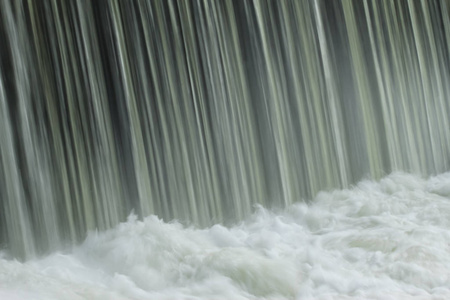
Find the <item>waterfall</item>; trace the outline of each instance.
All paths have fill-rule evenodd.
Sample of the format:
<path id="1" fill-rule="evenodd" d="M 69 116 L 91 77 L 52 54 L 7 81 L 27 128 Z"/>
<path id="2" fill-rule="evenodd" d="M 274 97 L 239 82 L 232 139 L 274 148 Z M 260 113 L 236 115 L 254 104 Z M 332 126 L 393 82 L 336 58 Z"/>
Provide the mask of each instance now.
<path id="1" fill-rule="evenodd" d="M 365 177 L 376 179 L 398 170 L 424 175 L 437 174 L 448 170 L 450 165 L 450 19 L 450 3 L 445 0 L 350 1 L 298 0 L 226 0 L 58 1 L 0 0 L 0 245 L 17 257 L 28 258 L 83 240 L 88 230 L 104 230 L 123 221 L 133 209 L 140 216 L 156 215 L 168 221 L 175 219 L 201 226 L 241 220 L 252 212 L 255 202 L 272 209 L 310 199 L 320 191 L 348 186 Z"/>

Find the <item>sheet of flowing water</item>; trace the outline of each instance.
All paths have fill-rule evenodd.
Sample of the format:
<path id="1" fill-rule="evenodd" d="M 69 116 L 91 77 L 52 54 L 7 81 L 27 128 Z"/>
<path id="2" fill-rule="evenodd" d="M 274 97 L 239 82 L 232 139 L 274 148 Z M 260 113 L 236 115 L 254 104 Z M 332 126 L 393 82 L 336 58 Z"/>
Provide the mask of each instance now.
<path id="1" fill-rule="evenodd" d="M 366 176 L 377 179 L 396 170 L 428 175 L 446 172 L 450 167 L 450 85 L 450 22 L 448 1 L 398 1 L 250 0 L 241 1 L 175 0 L 109 1 L 1 0 L 0 8 L 0 107 L 0 246 L 11 250 L 17 258 L 26 259 L 58 249 L 66 243 L 76 244 L 84 239 L 88 230 L 106 230 L 124 221 L 132 208 L 139 217 L 157 215 L 167 221 L 175 219 L 203 226 L 242 220 L 251 214 L 255 202 L 267 207 L 284 207 L 315 196 L 319 191 L 346 187 Z"/>
<path id="2" fill-rule="evenodd" d="M 363 181 L 349 189 L 320 193 L 311 204 L 294 204 L 281 211 L 273 212 L 261 207 L 245 222 L 229 227 L 217 225 L 204 229 L 185 227 L 177 223 L 165 223 L 153 215 L 140 222 L 132 214 L 127 221 L 106 232 L 91 232 L 81 245 L 69 253 L 55 253 L 47 257 L 22 263 L 4 259 L 0 259 L 0 299 L 54 300 L 137 299 L 450 299 L 450 172 L 426 179 L 407 174 L 397 173 L 388 176 L 379 181 Z"/>

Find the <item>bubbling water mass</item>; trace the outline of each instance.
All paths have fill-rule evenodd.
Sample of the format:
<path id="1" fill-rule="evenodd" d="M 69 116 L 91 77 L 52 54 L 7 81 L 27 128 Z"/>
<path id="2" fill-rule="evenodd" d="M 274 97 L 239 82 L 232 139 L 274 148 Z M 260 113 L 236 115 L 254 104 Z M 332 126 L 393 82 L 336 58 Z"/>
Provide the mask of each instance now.
<path id="1" fill-rule="evenodd" d="M 145 298 L 149 290 L 170 289 L 169 295 L 184 295 L 187 283 L 192 294 L 206 295 L 204 281 L 211 280 L 209 288 L 224 296 L 270 297 L 272 292 L 288 298 L 298 295 L 300 281 L 305 294 L 333 290 L 349 294 L 359 284 L 371 289 L 399 280 L 391 290 L 419 296 L 423 293 L 449 293 L 435 288 L 448 285 L 448 276 L 440 261 L 448 248 L 430 250 L 405 239 L 426 240 L 426 234 L 439 234 L 446 241 L 444 215 L 436 214 L 426 220 L 390 219 L 389 214 L 421 214 L 433 209 L 445 211 L 448 194 L 442 186 L 442 193 L 412 208 L 420 193 L 392 199 L 389 205 L 371 194 L 363 206 L 338 191 L 326 204 L 338 210 L 308 224 L 310 238 L 296 236 L 297 223 L 286 225 L 266 210 L 297 210 L 298 222 L 309 222 L 306 204 L 292 204 L 313 198 L 321 191 L 346 188 L 366 177 L 377 180 L 397 170 L 428 177 L 448 171 L 450 164 L 450 27 L 449 0 L 349 0 L 335 1 L 313 0 L 229 0 L 55 1 L 0 0 L 0 247 L 10 256 L 24 261 L 78 245 L 89 231 L 99 230 L 99 236 L 91 234 L 78 251 L 94 251 L 87 256 L 103 266 L 103 271 L 86 271 L 82 256 L 51 255 L 48 259 L 22 264 L 2 259 L 5 270 L 18 269 L 17 274 L 55 284 L 85 286 L 81 273 L 104 287 L 117 284 L 129 298 Z M 340 283 L 335 274 L 291 263 L 294 256 L 302 261 L 329 259 L 334 246 L 344 269 L 364 256 L 357 272 L 369 273 L 369 265 L 380 278 Z M 286 235 L 269 230 L 242 244 L 258 223 L 242 227 L 230 226 L 251 216 L 255 203 L 261 204 L 270 224 L 287 229 Z M 351 222 L 338 214 L 353 207 L 360 216 L 351 225 L 378 228 L 374 235 L 360 236 L 356 229 L 339 230 Z M 320 222 L 330 222 L 343 240 L 321 238 L 318 246 L 311 241 L 330 228 Z M 181 252 L 157 252 L 166 247 L 147 240 L 168 233 L 167 242 Z M 126 259 L 120 270 L 108 270 L 116 256 Z M 165 223 L 172 220 L 206 229 L 192 229 Z M 147 261 L 143 270 L 134 265 L 133 255 Z M 391 225 L 406 226 L 412 232 L 389 231 Z M 123 223 L 132 210 L 142 220 Z M 306 243 L 291 245 L 286 239 L 289 234 Z M 262 237 L 266 234 L 281 244 L 271 253 L 272 242 Z M 161 257 L 160 265 L 147 257 L 153 250 Z M 330 253 L 314 254 L 315 246 L 327 248 Z M 67 265 L 67 279 L 55 264 Z M 389 215 L 365 218 L 375 210 Z M 321 207 L 320 196 L 312 201 L 312 207 Z M 165 264 L 181 264 L 184 269 L 170 268 Z M 260 243 L 257 252 L 247 244 Z M 116 277 L 104 277 L 104 272 L 113 272 Z M 382 185 L 389 189 L 389 176 Z M 302 254 L 287 249 L 302 248 Z M 443 273 L 438 279 L 432 269 Z M 344 276 L 355 274 L 348 268 Z M 190 237 L 200 245 L 189 244 Z M 423 185 L 416 177 L 410 181 Z M 241 246 L 228 249 L 229 243 Z M 256 275 L 265 273 L 266 281 Z M 109 293 L 106 287 L 97 293 Z M 130 240 L 133 247 L 122 245 Z M 328 261 L 321 268 L 331 267 Z"/>
<path id="2" fill-rule="evenodd" d="M 450 295 L 450 172 L 426 180 L 409 174 L 395 173 L 377 182 L 367 180 L 350 189 L 319 193 L 310 205 L 303 203 L 294 204 L 275 213 L 261 207 L 246 221 L 230 227 L 218 225 L 203 229 L 184 226 L 178 223 L 165 223 L 154 215 L 139 221 L 133 214 L 127 221 L 105 232 L 90 232 L 86 240 L 69 253 L 55 253 L 44 258 L 21 263 L 0 258 L 0 299 L 52 300 L 153 299 L 345 299 L 447 299 Z"/>

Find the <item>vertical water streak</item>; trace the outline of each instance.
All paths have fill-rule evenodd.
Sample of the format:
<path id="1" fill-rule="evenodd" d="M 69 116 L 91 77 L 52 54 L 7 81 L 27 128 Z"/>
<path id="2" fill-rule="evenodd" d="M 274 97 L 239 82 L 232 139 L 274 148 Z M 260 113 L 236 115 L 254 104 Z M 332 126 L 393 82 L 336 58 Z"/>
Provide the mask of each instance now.
<path id="1" fill-rule="evenodd" d="M 7 102 L 2 77 L 0 77 L 0 109 L 2 122 L 0 127 L 1 129 L 1 138 L 2 142 L 0 148 L 1 152 L 0 161 L 2 168 L 1 179 L 2 215 L 6 228 L 4 244 L 9 248 L 11 252 L 20 257 L 28 257 L 33 255 L 35 250 L 31 228 L 29 211 L 24 197 L 22 183 L 18 169 L 16 152 L 13 146 L 13 141 L 11 123 L 8 111 Z"/>

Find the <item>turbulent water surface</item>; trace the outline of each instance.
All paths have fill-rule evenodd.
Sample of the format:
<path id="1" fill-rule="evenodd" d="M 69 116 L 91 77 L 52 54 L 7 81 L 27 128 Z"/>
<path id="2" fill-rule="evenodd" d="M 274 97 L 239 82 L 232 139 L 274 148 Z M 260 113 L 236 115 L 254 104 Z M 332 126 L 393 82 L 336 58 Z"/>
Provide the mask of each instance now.
<path id="1" fill-rule="evenodd" d="M 391 174 L 378 182 L 366 180 L 349 189 L 320 193 L 309 205 L 302 203 L 292 205 L 281 211 L 273 212 L 261 207 L 245 222 L 227 228 L 219 224 L 206 229 L 197 229 L 174 223 L 165 223 L 153 215 L 142 221 L 131 215 L 127 221 L 106 232 L 91 232 L 84 243 L 69 253 L 54 253 L 47 257 L 22 263 L 4 259 L 0 260 L 0 299 L 45 299 L 88 300 L 101 299 L 450 299 L 450 172 L 426 179 L 407 174 Z"/>

